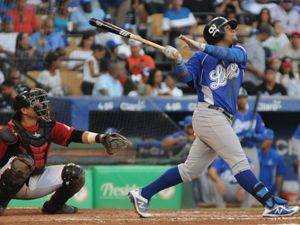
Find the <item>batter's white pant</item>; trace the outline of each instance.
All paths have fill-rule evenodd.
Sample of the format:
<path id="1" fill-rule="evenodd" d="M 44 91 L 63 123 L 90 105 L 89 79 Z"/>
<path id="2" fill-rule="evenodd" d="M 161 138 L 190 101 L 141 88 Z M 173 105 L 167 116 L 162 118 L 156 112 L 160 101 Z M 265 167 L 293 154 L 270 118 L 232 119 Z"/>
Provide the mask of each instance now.
<path id="1" fill-rule="evenodd" d="M 38 198 L 43 197 L 54 192 L 59 188 L 61 187 L 63 182 L 61 178 L 61 174 L 64 167 L 64 165 L 57 165 L 53 166 L 50 166 L 45 168 L 44 172 L 42 174 L 36 175 L 30 177 L 29 180 L 28 184 L 24 184 L 20 191 L 12 198 L 17 199 L 21 199 L 25 200 L 34 199 Z M 0 173 L 0 177 L 6 169 L 11 167 L 11 164 L 12 160 L 16 157 L 12 157 L 5 166 L 1 168 Z"/>
<path id="2" fill-rule="evenodd" d="M 193 115 L 193 128 L 196 135 L 196 139 L 193 143 L 186 161 L 178 166 L 181 177 L 184 183 L 190 181 L 200 176 L 214 160 L 217 154 L 221 156 L 228 164 L 232 170 L 233 175 L 251 168 L 250 167 L 247 158 L 242 148 L 239 140 L 231 126 L 231 123 L 223 113 L 214 109 L 209 109 L 207 103 L 200 102 L 202 103 L 198 103 Z"/>
<path id="3" fill-rule="evenodd" d="M 297 157 L 300 162 L 300 139 L 292 138 L 292 147 L 294 152 L 297 156 Z M 299 186 L 300 184 L 300 164 L 298 167 L 298 176 Z"/>

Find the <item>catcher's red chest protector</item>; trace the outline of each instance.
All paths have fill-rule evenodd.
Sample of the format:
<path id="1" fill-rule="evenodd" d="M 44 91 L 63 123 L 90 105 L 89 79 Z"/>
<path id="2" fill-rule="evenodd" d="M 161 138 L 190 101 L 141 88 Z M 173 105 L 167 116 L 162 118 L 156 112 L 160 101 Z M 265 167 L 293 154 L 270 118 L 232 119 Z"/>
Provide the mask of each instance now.
<path id="1" fill-rule="evenodd" d="M 35 163 L 35 167 L 34 174 L 42 173 L 45 167 L 47 161 L 48 151 L 50 147 L 51 141 L 51 131 L 55 124 L 55 123 L 51 122 L 47 122 L 43 121 L 39 122 L 39 127 L 37 131 L 29 131 L 24 128 L 17 122 L 13 121 L 10 125 L 16 133 L 19 139 L 18 144 L 18 148 L 20 153 L 28 154 L 33 158 Z"/>

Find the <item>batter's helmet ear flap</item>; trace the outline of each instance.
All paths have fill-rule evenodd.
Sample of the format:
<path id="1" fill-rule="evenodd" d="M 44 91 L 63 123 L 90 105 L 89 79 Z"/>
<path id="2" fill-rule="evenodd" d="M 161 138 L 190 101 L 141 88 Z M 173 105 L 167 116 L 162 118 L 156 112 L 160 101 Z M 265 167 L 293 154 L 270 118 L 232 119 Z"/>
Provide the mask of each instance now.
<path id="1" fill-rule="evenodd" d="M 224 27 L 225 25 L 229 25 L 232 29 L 236 29 L 237 25 L 237 21 L 233 20 L 227 20 L 226 18 L 222 17 L 216 17 L 207 23 L 204 29 L 203 34 L 205 41 L 209 44 L 213 45 L 217 43 L 223 39 L 225 34 L 225 30 Z"/>

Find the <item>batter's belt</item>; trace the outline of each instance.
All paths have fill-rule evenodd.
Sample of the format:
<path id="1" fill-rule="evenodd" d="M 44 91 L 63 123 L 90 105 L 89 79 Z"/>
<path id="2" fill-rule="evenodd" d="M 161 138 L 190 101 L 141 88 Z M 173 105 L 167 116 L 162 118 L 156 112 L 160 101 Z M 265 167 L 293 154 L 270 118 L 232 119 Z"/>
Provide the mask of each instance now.
<path id="1" fill-rule="evenodd" d="M 223 108 L 215 106 L 210 104 L 209 106 L 208 104 L 208 108 L 216 110 L 222 112 L 231 122 L 233 119 L 233 115 L 231 115 L 231 114 L 226 112 Z"/>

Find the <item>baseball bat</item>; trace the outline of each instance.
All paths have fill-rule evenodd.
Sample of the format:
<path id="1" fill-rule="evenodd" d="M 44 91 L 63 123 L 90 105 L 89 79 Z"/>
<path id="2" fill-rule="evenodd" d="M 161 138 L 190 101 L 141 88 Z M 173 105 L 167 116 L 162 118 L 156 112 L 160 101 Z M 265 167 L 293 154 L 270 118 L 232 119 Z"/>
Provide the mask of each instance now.
<path id="1" fill-rule="evenodd" d="M 254 103 L 253 114 L 251 120 L 250 127 L 248 128 L 253 129 L 254 122 L 256 117 L 257 109 L 258 111 L 258 106 L 261 94 L 261 93 L 259 90 L 256 95 L 255 104 Z"/>
<path id="2" fill-rule="evenodd" d="M 162 51 L 166 48 L 165 47 L 143 38 L 138 35 L 134 34 L 119 27 L 115 25 L 98 19 L 92 18 L 89 20 L 89 24 L 95 27 L 103 29 L 107 31 L 121 36 L 127 38 L 135 40 L 160 50 Z"/>

